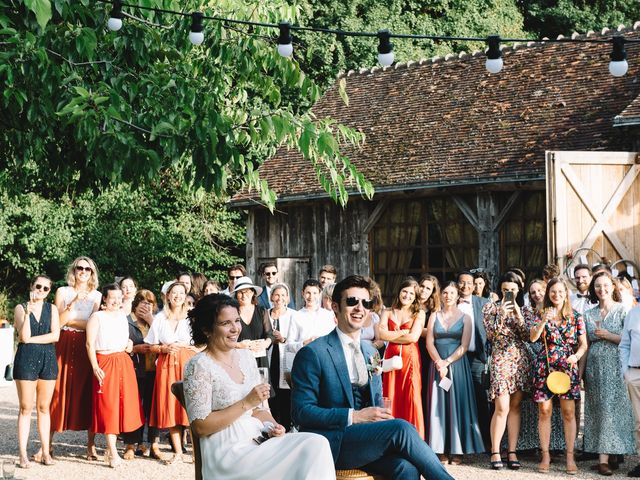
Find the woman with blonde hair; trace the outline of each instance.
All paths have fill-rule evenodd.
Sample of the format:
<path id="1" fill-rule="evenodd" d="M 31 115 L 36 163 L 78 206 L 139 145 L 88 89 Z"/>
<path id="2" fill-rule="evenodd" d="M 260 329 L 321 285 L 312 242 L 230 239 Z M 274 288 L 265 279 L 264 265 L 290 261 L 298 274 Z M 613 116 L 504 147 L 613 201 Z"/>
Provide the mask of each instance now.
<path id="1" fill-rule="evenodd" d="M 17 389 L 20 407 L 18 422 L 19 467 L 28 469 L 30 465 L 27 453 L 27 448 L 34 398 L 37 403 L 37 421 L 42 449 L 41 461 L 45 465 L 53 465 L 50 453 L 50 403 L 52 398 L 58 371 L 54 344 L 60 336 L 58 309 L 46 300 L 52 285 L 51 279 L 45 275 L 38 275 L 31 281 L 30 298 L 28 303 L 16 305 L 14 315 L 14 324 L 18 337 L 18 346 L 14 362 L 14 378 Z"/>
<path id="2" fill-rule="evenodd" d="M 402 360 L 402 368 L 383 373 L 383 395 L 391 400 L 391 410 L 393 417 L 404 419 L 415 426 L 421 438 L 425 439 L 425 427 L 421 399 L 422 384 L 420 358 L 417 342 L 419 341 L 425 321 L 425 313 L 420 308 L 418 292 L 418 283 L 412 279 L 406 279 L 400 286 L 399 290 L 394 299 L 392 307 L 383 311 L 379 325 L 379 331 L 380 339 L 388 342 L 384 355 L 384 359 L 390 359 L 395 356 L 400 356 Z"/>
<path id="3" fill-rule="evenodd" d="M 181 430 L 189 424 L 186 412 L 177 399 L 171 392 L 171 386 L 174 382 L 182 380 L 184 367 L 188 361 L 195 353 L 197 349 L 191 345 L 191 333 L 188 319 L 186 302 L 187 290 L 186 285 L 180 282 L 174 282 L 169 287 L 166 294 L 166 304 L 162 311 L 156 315 L 144 341 L 151 346 L 150 351 L 158 354 L 153 398 L 150 415 L 149 425 L 158 429 L 169 428 L 171 441 L 174 451 L 174 455 L 164 463 L 172 464 L 182 460 L 182 453 Z M 160 457 L 158 444 L 154 443 L 151 447 L 151 452 L 154 457 Z"/>
<path id="4" fill-rule="evenodd" d="M 562 371 L 570 377 L 570 387 L 567 392 L 558 395 L 563 418 L 566 447 L 566 474 L 577 475 L 578 469 L 575 462 L 574 451 L 576 436 L 575 409 L 575 400 L 580 399 L 580 377 L 578 369 L 578 362 L 587 351 L 587 339 L 583 317 L 571 307 L 568 287 L 564 280 L 556 277 L 549 280 L 547 286 L 543 303 L 543 312 L 534 315 L 529 326 L 531 342 L 541 342 L 545 345 L 540 351 L 534 365 L 533 397 L 539 407 L 539 434 L 542 459 L 538 467 L 539 473 L 549 473 L 551 457 L 549 451 L 553 394 L 547 385 L 546 380 L 551 371 Z"/>
<path id="5" fill-rule="evenodd" d="M 91 429 L 92 407 L 91 403 L 92 381 L 93 375 L 86 348 L 86 327 L 89 317 L 100 308 L 101 294 L 97 289 L 99 285 L 97 268 L 93 260 L 88 257 L 82 256 L 75 259 L 68 268 L 67 277 L 68 286 L 58 288 L 55 297 L 55 304 L 58 310 L 61 330 L 59 342 L 55 345 L 59 372 L 51 405 L 51 439 L 54 433 L 69 430 L 77 431 L 88 430 L 87 452 L 86 459 L 97 460 L 94 439 L 95 435 Z M 40 458 L 43 452 L 39 451 L 34 457 L 37 462 Z"/>

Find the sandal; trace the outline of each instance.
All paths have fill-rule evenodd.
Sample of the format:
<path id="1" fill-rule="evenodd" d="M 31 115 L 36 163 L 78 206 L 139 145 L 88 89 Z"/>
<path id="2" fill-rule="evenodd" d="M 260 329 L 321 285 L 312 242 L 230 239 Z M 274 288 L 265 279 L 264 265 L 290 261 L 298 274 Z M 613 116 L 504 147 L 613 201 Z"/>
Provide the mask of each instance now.
<path id="1" fill-rule="evenodd" d="M 502 459 L 500 455 L 500 452 L 491 452 L 491 457 L 495 456 L 493 455 L 498 455 L 500 459 L 496 461 L 490 460 L 490 464 L 492 469 L 497 470 L 501 470 L 504 466 Z"/>
<path id="2" fill-rule="evenodd" d="M 124 460 L 133 460 L 135 456 L 135 445 L 131 444 L 127 444 L 126 447 L 123 457 Z"/>
<path id="3" fill-rule="evenodd" d="M 150 450 L 150 457 L 158 460 L 162 460 L 162 455 L 159 448 L 158 444 L 152 444 Z"/>
<path id="4" fill-rule="evenodd" d="M 21 457 L 18 464 L 18 467 L 22 469 L 27 469 L 31 468 L 31 464 L 28 458 L 26 457 Z"/>
<path id="5" fill-rule="evenodd" d="M 566 454 L 567 465 L 566 468 L 566 473 L 569 475 L 575 475 L 578 473 L 578 469 L 574 458 L 574 453 L 572 450 L 571 452 L 567 451 Z M 573 457 L 572 458 L 572 462 L 570 464 L 569 460 L 569 456 Z"/>
<path id="6" fill-rule="evenodd" d="M 550 469 L 550 459 L 551 461 L 550 455 L 548 450 L 542 450 L 541 452 L 544 459 L 545 455 L 549 458 L 546 462 L 542 461 L 539 463 L 538 468 L 538 472 L 541 473 L 549 473 Z"/>
<path id="7" fill-rule="evenodd" d="M 99 459 L 98 458 L 95 445 L 87 446 L 87 450 L 86 459 L 89 461 L 96 461 Z"/>
<path id="8" fill-rule="evenodd" d="M 515 460 L 511 460 L 509 459 L 509 455 L 513 455 L 515 456 L 517 455 L 516 451 L 509 451 L 508 454 L 507 464 L 508 468 L 513 470 L 517 470 L 521 468 L 521 464 L 517 458 L 517 456 Z"/>
<path id="9" fill-rule="evenodd" d="M 178 453 L 173 455 L 170 459 L 163 460 L 164 465 L 173 465 L 178 463 L 182 463 L 182 453 Z"/>
<path id="10" fill-rule="evenodd" d="M 56 462 L 53 459 L 51 455 L 44 455 L 43 453 L 42 457 L 41 464 L 47 466 L 51 466 L 55 465 Z"/>

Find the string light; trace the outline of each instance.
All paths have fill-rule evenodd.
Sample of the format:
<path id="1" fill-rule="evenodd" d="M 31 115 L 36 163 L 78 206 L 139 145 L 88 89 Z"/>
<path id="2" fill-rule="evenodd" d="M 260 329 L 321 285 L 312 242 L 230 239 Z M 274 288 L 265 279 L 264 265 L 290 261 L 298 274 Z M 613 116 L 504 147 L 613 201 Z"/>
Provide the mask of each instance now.
<path id="1" fill-rule="evenodd" d="M 361 37 L 378 38 L 378 62 L 383 66 L 391 66 L 395 59 L 391 38 L 418 40 L 447 41 L 456 42 L 484 42 L 488 44 L 486 68 L 490 73 L 499 73 L 503 67 L 503 61 L 499 43 L 509 42 L 510 43 L 535 41 L 549 43 L 609 43 L 613 45 L 609 67 L 610 74 L 617 77 L 625 75 L 628 70 L 627 55 L 624 47 L 625 43 L 640 43 L 640 39 L 628 39 L 621 35 L 617 35 L 610 38 L 564 38 L 535 40 L 531 39 L 503 38 L 497 35 L 492 35 L 486 38 L 430 35 L 400 34 L 392 33 L 388 30 L 381 30 L 377 32 L 369 32 L 347 31 L 327 28 L 296 26 L 284 21 L 277 24 L 225 18 L 214 16 L 206 16 L 200 12 L 192 12 L 191 16 L 192 20 L 189 38 L 194 45 L 200 45 L 204 42 L 203 20 L 219 21 L 225 25 L 236 24 L 256 27 L 275 28 L 280 30 L 277 49 L 279 54 L 284 57 L 292 56 L 293 50 L 291 31 L 305 31 L 335 35 L 339 37 Z M 117 31 L 122 27 L 122 7 L 131 8 L 169 14 L 177 16 L 189 16 L 188 13 L 140 5 L 135 5 L 124 3 L 120 0 L 97 0 L 105 3 L 109 3 L 113 5 L 107 25 L 110 30 Z"/>
<path id="2" fill-rule="evenodd" d="M 122 28 L 123 22 L 122 20 L 123 16 L 121 9 L 122 7 L 120 0 L 114 0 L 112 9 L 110 13 L 110 18 L 108 19 L 107 26 L 109 30 L 114 31 L 118 31 Z"/>
<path id="3" fill-rule="evenodd" d="M 624 47 L 625 39 L 623 36 L 614 36 L 612 39 L 613 48 L 610 56 L 609 71 L 613 76 L 618 77 L 624 76 L 628 70 L 628 64 L 626 60 L 627 55 Z"/>
<path id="4" fill-rule="evenodd" d="M 388 30 L 380 30 L 377 34 L 379 40 L 378 51 L 378 61 L 380 65 L 384 67 L 393 65 L 394 60 L 393 45 L 390 41 L 391 35 Z"/>
<path id="5" fill-rule="evenodd" d="M 502 55 L 500 49 L 500 37 L 497 35 L 490 35 L 487 40 L 488 46 L 488 50 L 486 56 L 487 57 L 485 65 L 486 68 L 489 73 L 496 74 L 502 70 L 503 66 L 503 62 Z"/>
<path id="6" fill-rule="evenodd" d="M 204 36 L 203 29 L 204 31 L 203 22 L 203 18 L 204 16 L 202 12 L 193 12 L 191 15 L 192 21 L 190 30 L 189 37 L 190 42 L 194 45 L 201 45 L 204 40 Z"/>
<path id="7" fill-rule="evenodd" d="M 279 27 L 280 33 L 277 42 L 278 43 L 277 50 L 280 55 L 286 58 L 292 56 L 293 50 L 292 39 L 290 33 L 290 29 L 291 25 L 287 22 L 280 22 Z"/>

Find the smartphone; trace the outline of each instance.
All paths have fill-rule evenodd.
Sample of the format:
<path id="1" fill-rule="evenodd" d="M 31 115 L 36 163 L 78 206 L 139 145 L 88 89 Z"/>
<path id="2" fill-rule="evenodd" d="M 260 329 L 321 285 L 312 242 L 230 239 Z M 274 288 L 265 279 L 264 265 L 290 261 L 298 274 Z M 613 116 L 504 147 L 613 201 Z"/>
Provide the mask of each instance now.
<path id="1" fill-rule="evenodd" d="M 515 299 L 514 294 L 512 291 L 506 291 L 504 295 L 504 302 L 514 302 Z"/>

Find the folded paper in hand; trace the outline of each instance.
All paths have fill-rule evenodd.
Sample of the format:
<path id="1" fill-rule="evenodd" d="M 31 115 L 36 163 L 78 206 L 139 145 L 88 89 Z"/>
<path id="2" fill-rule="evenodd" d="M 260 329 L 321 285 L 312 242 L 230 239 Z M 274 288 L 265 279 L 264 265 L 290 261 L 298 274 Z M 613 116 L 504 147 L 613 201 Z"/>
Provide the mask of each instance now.
<path id="1" fill-rule="evenodd" d="M 443 377 L 445 378 L 442 378 L 438 385 L 439 385 L 439 387 L 446 391 L 449 391 L 450 387 L 451 389 L 452 381 L 447 377 Z"/>

